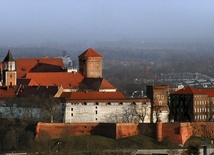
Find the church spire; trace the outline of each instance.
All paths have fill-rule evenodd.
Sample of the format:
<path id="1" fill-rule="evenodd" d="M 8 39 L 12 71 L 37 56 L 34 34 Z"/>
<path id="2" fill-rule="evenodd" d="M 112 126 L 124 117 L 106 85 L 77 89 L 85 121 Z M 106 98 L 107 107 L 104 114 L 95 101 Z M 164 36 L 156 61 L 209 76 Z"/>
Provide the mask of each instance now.
<path id="1" fill-rule="evenodd" d="M 15 61 L 15 60 L 12 55 L 10 51 L 10 49 L 9 49 L 7 54 L 3 62 Z"/>

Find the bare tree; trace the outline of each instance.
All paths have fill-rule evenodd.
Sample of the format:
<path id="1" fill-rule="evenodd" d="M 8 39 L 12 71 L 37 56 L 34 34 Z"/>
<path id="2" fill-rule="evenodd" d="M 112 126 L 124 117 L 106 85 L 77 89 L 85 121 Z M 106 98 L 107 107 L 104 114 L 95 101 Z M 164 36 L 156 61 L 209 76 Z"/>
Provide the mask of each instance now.
<path id="1" fill-rule="evenodd" d="M 59 101 L 52 96 L 47 97 L 49 98 L 44 98 L 44 100 L 42 102 L 42 106 L 44 113 L 44 117 L 45 121 L 50 122 L 57 122 L 61 120 L 60 117 L 62 113 L 61 108 L 59 104 Z"/>
<path id="2" fill-rule="evenodd" d="M 137 123 L 142 123 L 144 122 L 146 117 L 149 117 L 151 112 L 151 108 L 150 104 L 136 104 L 138 105 L 133 104 L 131 105 L 127 105 L 123 107 L 121 112 L 119 114 L 118 112 L 116 113 L 114 112 L 110 114 L 106 117 L 107 122 L 112 122 L 117 123 L 115 122 L 128 123 L 134 122 Z"/>

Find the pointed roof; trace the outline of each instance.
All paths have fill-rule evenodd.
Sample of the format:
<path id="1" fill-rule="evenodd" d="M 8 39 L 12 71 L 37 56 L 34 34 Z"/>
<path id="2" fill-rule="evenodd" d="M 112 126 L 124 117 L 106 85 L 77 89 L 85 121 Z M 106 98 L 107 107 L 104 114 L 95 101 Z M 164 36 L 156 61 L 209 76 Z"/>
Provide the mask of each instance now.
<path id="1" fill-rule="evenodd" d="M 15 61 L 15 60 L 12 55 L 10 51 L 10 49 L 9 49 L 7 54 L 3 62 L 14 61 Z"/>
<path id="2" fill-rule="evenodd" d="M 80 55 L 78 56 L 81 57 L 102 57 L 102 55 L 100 54 L 92 48 L 88 48 L 87 50 Z"/>
<path id="3" fill-rule="evenodd" d="M 195 88 L 189 86 L 187 87 L 186 87 L 180 90 L 173 93 L 171 94 L 190 94 L 188 95 L 193 94 L 191 95 L 198 94 L 207 94 Z"/>

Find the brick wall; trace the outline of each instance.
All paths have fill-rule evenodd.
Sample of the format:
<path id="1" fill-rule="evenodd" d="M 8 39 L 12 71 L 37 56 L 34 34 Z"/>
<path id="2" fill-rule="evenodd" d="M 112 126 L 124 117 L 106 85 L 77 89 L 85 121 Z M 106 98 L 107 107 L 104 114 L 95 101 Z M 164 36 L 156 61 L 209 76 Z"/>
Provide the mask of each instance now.
<path id="1" fill-rule="evenodd" d="M 135 123 L 94 123 L 38 123 L 36 130 L 36 138 L 38 139 L 47 137 L 48 138 L 61 138 L 76 135 L 98 135 L 116 139 L 142 134 L 155 138 L 160 141 L 166 140 L 170 142 L 170 141 L 178 144 L 184 144 L 191 136 L 214 137 L 214 122 L 197 122 L 191 123 L 188 122 L 184 123 L 161 123 L 162 127 L 159 126 L 154 123 L 139 123 L 141 124 Z M 163 132 L 156 130 L 158 127 Z"/>

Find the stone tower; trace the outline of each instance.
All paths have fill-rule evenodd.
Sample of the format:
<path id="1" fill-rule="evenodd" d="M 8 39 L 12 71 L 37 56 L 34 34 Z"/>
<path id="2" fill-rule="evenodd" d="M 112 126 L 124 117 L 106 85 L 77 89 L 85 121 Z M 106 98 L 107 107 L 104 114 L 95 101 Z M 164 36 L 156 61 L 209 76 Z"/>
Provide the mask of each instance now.
<path id="1" fill-rule="evenodd" d="M 4 60 L 3 61 L 3 85 L 6 86 L 15 86 L 16 84 L 17 75 L 15 63 L 15 60 L 12 55 L 9 49 L 8 52 Z"/>
<path id="2" fill-rule="evenodd" d="M 101 55 L 93 49 L 91 48 L 88 49 L 80 55 L 79 56 L 79 70 L 80 74 L 81 74 L 86 78 L 102 78 L 102 62 L 103 60 L 102 55 Z"/>

